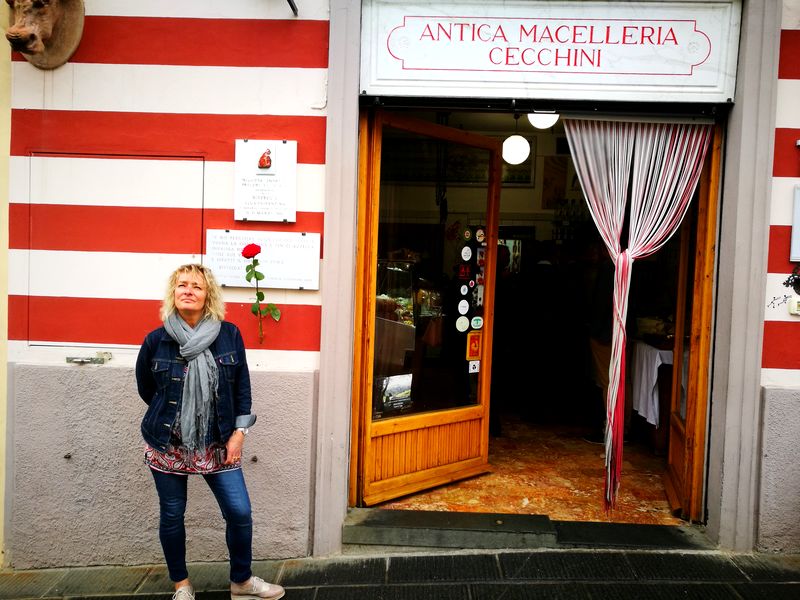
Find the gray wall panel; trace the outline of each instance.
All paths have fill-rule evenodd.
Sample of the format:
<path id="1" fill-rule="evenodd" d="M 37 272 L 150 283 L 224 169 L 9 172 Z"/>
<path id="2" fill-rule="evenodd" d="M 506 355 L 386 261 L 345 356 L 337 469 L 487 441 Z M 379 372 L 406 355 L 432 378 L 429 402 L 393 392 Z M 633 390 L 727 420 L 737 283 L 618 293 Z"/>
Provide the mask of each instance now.
<path id="1" fill-rule="evenodd" d="M 12 425 L 11 518 L 6 547 L 10 564 L 17 568 L 77 565 L 158 563 L 163 561 L 157 534 L 157 498 L 151 477 L 143 461 L 143 443 L 138 427 L 145 408 L 135 389 L 133 370 L 129 368 L 16 364 L 9 367 L 15 420 Z M 311 489 L 312 415 L 316 376 L 314 372 L 292 373 L 253 372 L 253 410 L 260 416 L 246 443 L 244 468 L 254 512 L 254 559 L 306 556 L 309 552 L 309 524 Z M 201 477 L 191 476 L 187 519 L 188 557 L 189 561 L 225 560 L 224 523 L 212 494 Z"/>

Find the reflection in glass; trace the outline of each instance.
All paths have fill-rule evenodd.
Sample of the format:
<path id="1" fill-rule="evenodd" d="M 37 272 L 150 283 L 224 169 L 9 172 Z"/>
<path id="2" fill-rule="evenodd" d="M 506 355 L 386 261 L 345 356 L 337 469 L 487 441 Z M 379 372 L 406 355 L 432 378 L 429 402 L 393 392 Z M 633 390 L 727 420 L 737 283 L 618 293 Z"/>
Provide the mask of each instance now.
<path id="1" fill-rule="evenodd" d="M 488 152 L 386 128 L 383 138 L 375 300 L 374 358 L 372 402 L 374 419 L 477 404 L 480 372 L 470 373 L 466 352 L 466 340 L 472 325 L 462 331 L 455 324 L 464 315 L 471 325 L 483 322 L 473 318 L 483 316 L 483 283 L 486 254 L 485 246 L 475 238 L 486 223 Z M 458 307 L 466 302 L 466 314 L 461 314 Z"/>

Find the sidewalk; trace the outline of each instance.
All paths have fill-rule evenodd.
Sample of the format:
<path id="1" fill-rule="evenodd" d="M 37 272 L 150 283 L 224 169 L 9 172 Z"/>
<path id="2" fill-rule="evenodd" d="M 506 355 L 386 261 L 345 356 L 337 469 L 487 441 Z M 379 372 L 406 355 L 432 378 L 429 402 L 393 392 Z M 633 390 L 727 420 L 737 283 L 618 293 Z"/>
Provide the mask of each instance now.
<path id="1" fill-rule="evenodd" d="M 589 599 L 604 598 L 645 600 L 666 598 L 795 600 L 800 598 L 800 556 L 768 555 L 736 555 L 705 551 L 665 551 L 551 550 L 496 551 L 356 556 L 254 562 L 254 574 L 287 587 L 286 600 L 454 600 Z M 169 600 L 171 587 L 164 566 L 134 567 L 99 567 L 0 572 L 0 599 L 69 598 Z M 228 599 L 226 563 L 196 563 L 189 567 L 199 600 Z"/>

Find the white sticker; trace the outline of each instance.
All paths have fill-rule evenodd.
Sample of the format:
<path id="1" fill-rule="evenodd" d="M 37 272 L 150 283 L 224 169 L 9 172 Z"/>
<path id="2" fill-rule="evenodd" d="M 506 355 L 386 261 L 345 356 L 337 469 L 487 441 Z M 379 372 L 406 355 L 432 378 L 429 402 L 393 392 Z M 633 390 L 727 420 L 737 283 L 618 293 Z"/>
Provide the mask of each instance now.
<path id="1" fill-rule="evenodd" d="M 461 295 L 467 295 L 469 292 L 469 287 L 465 284 L 463 285 L 462 285 L 460 289 Z"/>
<path id="2" fill-rule="evenodd" d="M 461 251 L 461 256 L 464 261 L 469 261 L 472 257 L 472 249 L 468 246 L 464 246 Z"/>
<path id="3" fill-rule="evenodd" d="M 468 241 L 471 239 L 472 233 L 470 229 L 466 229 L 463 234 L 464 239 Z"/>
<path id="4" fill-rule="evenodd" d="M 481 329 L 483 325 L 483 318 L 479 316 L 474 316 L 471 321 L 471 325 L 473 329 Z"/>
<path id="5" fill-rule="evenodd" d="M 466 316 L 462 316 L 457 319 L 455 324 L 456 328 L 459 332 L 466 332 L 469 327 L 469 320 Z"/>
<path id="6" fill-rule="evenodd" d="M 469 373 L 478 373 L 480 370 L 480 361 L 476 360 L 472 361 L 469 361 L 468 368 Z"/>
<path id="7" fill-rule="evenodd" d="M 459 314 L 464 315 L 469 311 L 469 303 L 466 299 L 462 299 L 459 303 L 458 306 L 458 310 Z"/>
<path id="8" fill-rule="evenodd" d="M 477 241 L 482 243 L 484 241 L 485 237 L 485 233 L 483 229 L 478 229 L 476 233 L 476 239 Z"/>

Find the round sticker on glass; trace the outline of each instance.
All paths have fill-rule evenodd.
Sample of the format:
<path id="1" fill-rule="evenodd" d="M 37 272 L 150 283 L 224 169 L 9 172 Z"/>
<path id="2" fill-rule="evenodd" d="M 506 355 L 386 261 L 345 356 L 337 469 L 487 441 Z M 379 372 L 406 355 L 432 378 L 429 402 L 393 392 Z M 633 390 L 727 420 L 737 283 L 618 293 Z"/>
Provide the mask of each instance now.
<path id="1" fill-rule="evenodd" d="M 461 295 L 467 295 L 469 292 L 469 287 L 465 284 L 463 285 L 462 285 L 460 289 Z"/>
<path id="2" fill-rule="evenodd" d="M 472 249 L 468 246 L 464 246 L 461 251 L 461 256 L 464 261 L 469 261 L 472 257 Z"/>
<path id="3" fill-rule="evenodd" d="M 471 321 L 471 325 L 473 329 L 481 329 L 483 325 L 483 318 L 479 316 L 474 316 Z"/>
<path id="4" fill-rule="evenodd" d="M 472 235 L 472 233 L 470 229 L 465 229 L 463 235 L 464 239 L 468 241 L 471 239 Z"/>
<path id="5" fill-rule="evenodd" d="M 474 280 L 470 280 L 468 284 L 470 288 L 471 288 L 475 286 L 475 282 Z"/>
<path id="6" fill-rule="evenodd" d="M 458 306 L 458 310 L 459 314 L 464 315 L 468 312 L 469 308 L 469 303 L 467 300 L 463 299 L 459 302 Z"/>
<path id="7" fill-rule="evenodd" d="M 476 240 L 481 243 L 485 240 L 485 233 L 483 229 L 478 229 L 476 233 Z"/>
<path id="8" fill-rule="evenodd" d="M 466 316 L 462 316 L 457 319 L 455 324 L 456 328 L 459 332 L 466 332 L 469 327 L 469 320 Z"/>

